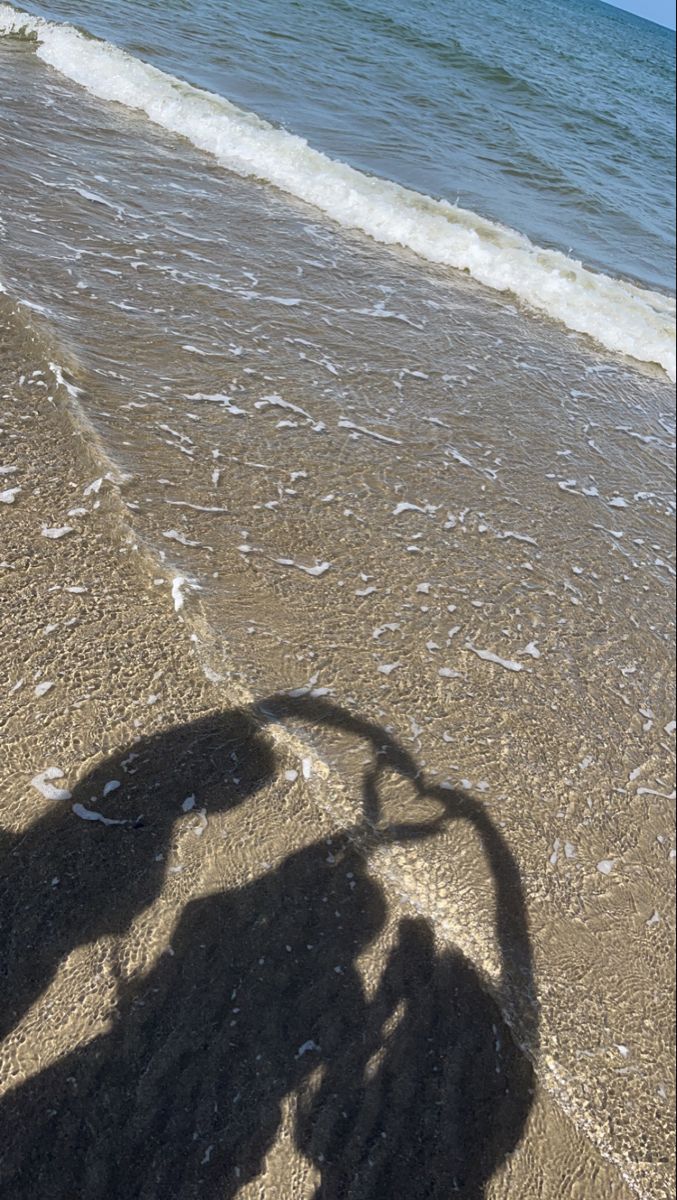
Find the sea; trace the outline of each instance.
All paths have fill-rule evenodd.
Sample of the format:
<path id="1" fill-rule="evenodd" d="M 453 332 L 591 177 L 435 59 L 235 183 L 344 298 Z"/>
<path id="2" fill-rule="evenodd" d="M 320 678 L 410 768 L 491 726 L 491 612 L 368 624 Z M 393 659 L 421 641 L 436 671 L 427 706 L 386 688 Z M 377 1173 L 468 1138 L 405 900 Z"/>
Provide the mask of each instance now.
<path id="1" fill-rule="evenodd" d="M 283 691 L 331 700 L 392 730 L 436 782 L 481 794 L 521 864 L 539 973 L 543 1087 L 636 1195 L 660 1195 L 669 1083 L 655 1076 L 655 1039 L 636 996 L 656 969 L 646 927 L 675 863 L 664 835 L 672 798 L 673 695 L 675 278 L 674 34 L 597 0 L 120 0 L 37 0 L 25 8 L 0 2 L 0 310 L 4 377 L 21 397 L 47 396 L 99 463 L 86 497 L 67 496 L 52 525 L 81 531 L 103 491 L 114 495 L 119 519 L 110 526 L 110 553 L 138 552 L 148 602 L 168 606 L 209 679 L 259 698 Z M 477 931 L 486 897 L 469 895 L 451 835 L 421 853 L 402 890 L 469 954 L 497 964 Z M 322 743 L 330 782 L 344 771 L 341 747 Z M 631 1069 L 614 1047 L 634 1039 Z M 623 1011 L 630 1034 L 615 1028 L 611 1013 Z M 35 449 L 50 471 L 49 446 Z"/>

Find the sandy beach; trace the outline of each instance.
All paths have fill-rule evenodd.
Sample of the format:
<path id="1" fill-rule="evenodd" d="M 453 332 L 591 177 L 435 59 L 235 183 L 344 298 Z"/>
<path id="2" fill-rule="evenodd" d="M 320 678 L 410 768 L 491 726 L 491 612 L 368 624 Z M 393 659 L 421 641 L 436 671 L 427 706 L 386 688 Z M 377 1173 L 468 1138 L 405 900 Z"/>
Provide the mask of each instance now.
<path id="1" fill-rule="evenodd" d="M 362 774 L 389 736 L 355 712 L 332 719 L 329 701 L 300 699 L 296 722 L 333 725 L 360 748 L 353 795 L 295 735 L 246 707 L 250 698 L 207 679 L 167 588 L 151 578 L 143 554 L 130 539 L 115 486 L 97 475 L 97 460 L 40 377 L 19 386 L 14 365 L 5 361 L 1 457 L 16 498 L 3 509 L 3 910 L 12 918 L 3 928 L 3 1195 L 20 1196 L 140 1196 L 401 1196 L 445 1195 L 454 1170 L 464 1195 L 502 1197 L 537 1194 L 628 1197 L 633 1193 L 560 1108 L 537 1049 L 539 971 L 528 984 L 528 933 L 517 916 L 522 886 L 506 844 L 455 834 L 473 876 L 487 870 L 486 849 L 505 921 L 495 929 L 527 996 L 527 1006 L 498 1009 L 498 980 L 479 974 L 408 900 L 388 847 L 368 839 L 360 820 L 370 792 Z M 412 847 L 419 844 L 412 817 L 424 826 L 439 817 L 439 796 L 417 797 L 406 754 L 385 750 L 384 778 L 376 782 L 386 826 L 404 820 Z M 223 1010 L 241 1037 L 225 1035 L 231 1057 L 219 1060 Z M 662 972 L 663 923 L 651 931 L 654 962 Z M 231 1104 L 217 1109 L 220 1070 L 231 1085 Z M 434 1050 L 462 1072 L 440 1080 Z M 654 1162 L 650 1195 L 670 1195 Z M 477 1096 L 471 1101 L 463 1074 L 470 1053 Z M 169 1093 L 180 1096 L 167 1134 L 164 1103 Z M 62 533 L 74 508 L 88 512 L 70 533 Z M 400 866 L 412 860 L 400 836 Z M 491 935 L 490 896 L 484 920 Z"/>

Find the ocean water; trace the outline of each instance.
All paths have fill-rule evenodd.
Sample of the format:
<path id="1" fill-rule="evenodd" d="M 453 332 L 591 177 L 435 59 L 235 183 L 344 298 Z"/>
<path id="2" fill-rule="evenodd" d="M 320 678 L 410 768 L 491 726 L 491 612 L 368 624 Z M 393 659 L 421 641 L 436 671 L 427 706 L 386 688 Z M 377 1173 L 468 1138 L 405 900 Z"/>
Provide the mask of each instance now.
<path id="1" fill-rule="evenodd" d="M 369 174 L 462 207 L 520 231 L 539 247 L 556 248 L 595 269 L 666 291 L 674 291 L 674 158 L 672 116 L 675 71 L 674 36 L 670 31 L 594 0 L 569 0 L 565 3 L 493 0 L 450 5 L 433 0 L 422 3 L 336 0 L 316 5 L 259 0 L 243 5 L 201 0 L 178 4 L 58 0 L 30 5 L 30 11 L 60 22 L 68 21 L 168 73 L 215 94 L 308 141 L 311 147 Z"/>
<path id="2" fill-rule="evenodd" d="M 1 7 L 0 30 L 36 38 L 39 57 L 94 94 L 143 112 L 160 125 L 182 135 L 238 173 L 268 181 L 344 226 L 468 273 L 494 289 L 506 290 L 572 329 L 590 334 L 609 349 L 661 364 L 674 375 L 674 303 L 667 294 L 674 288 L 674 156 L 671 131 L 675 43 L 668 31 L 600 4 L 462 6 L 404 5 L 396 11 L 335 1 L 321 6 L 256 4 L 240 11 L 209 2 L 171 6 L 68 4 L 35 8 L 56 25 Z M 84 37 L 64 19 L 75 23 L 104 42 Z"/>
<path id="3" fill-rule="evenodd" d="M 662 30 L 598 3 L 348 4 L 87 3 L 0 5 L 0 302 L 2 383 L 15 406 L 56 405 L 69 436 L 83 438 L 99 465 L 83 496 L 64 488 L 63 505 L 44 520 L 86 554 L 88 539 L 105 537 L 111 556 L 137 553 L 145 603 L 165 606 L 209 679 L 259 697 L 283 689 L 330 699 L 393 730 L 434 780 L 480 793 L 519 861 L 529 908 L 541 1009 L 540 1084 L 575 1137 L 561 1140 L 575 1176 L 577 1137 L 617 1171 L 618 1195 L 667 1196 L 670 1083 L 660 1019 L 668 981 L 651 922 L 669 904 L 673 693 L 670 676 L 674 619 L 674 325 L 670 100 L 674 77 L 674 40 Z M 384 868 L 410 902 L 488 972 L 496 974 L 496 949 L 485 935 L 487 893 L 470 885 L 472 855 L 450 831 L 405 868 L 394 847 Z M 329 780 L 351 777 L 345 750 L 323 739 Z M 22 520 L 21 470 L 11 477 L 2 520 Z M 83 743 L 97 744 L 83 708 Z M 51 473 L 50 447 L 34 448 Z"/>

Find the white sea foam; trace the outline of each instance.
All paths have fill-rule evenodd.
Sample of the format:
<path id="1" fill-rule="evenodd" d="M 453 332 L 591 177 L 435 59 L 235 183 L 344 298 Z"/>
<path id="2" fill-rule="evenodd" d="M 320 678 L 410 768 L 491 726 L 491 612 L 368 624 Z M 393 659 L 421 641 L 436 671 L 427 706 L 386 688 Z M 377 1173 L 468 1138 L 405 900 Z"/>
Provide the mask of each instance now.
<path id="1" fill-rule="evenodd" d="M 173 529 L 162 532 L 162 536 L 169 540 L 173 540 L 186 547 L 201 547 L 203 544 L 198 541 L 190 539 L 180 531 Z"/>
<path id="2" fill-rule="evenodd" d="M 346 418 L 341 418 L 338 422 L 338 426 L 352 431 L 356 436 L 361 434 L 374 439 L 391 444 L 397 445 L 401 445 L 400 439 L 395 439 L 358 425 Z"/>
<path id="3" fill-rule="evenodd" d="M 45 769 L 34 777 L 31 781 L 31 785 L 43 795 L 46 799 L 55 800 L 67 800 L 71 799 L 71 791 L 54 785 L 52 781 L 64 778 L 64 772 L 58 767 L 53 766 Z"/>
<path id="4" fill-rule="evenodd" d="M 512 660 L 503 658 L 488 650 L 478 648 L 468 640 L 465 644 L 465 648 L 473 653 L 479 658 L 483 660 L 502 667 L 513 672 L 519 672 L 523 670 L 523 664 Z"/>
<path id="5" fill-rule="evenodd" d="M 328 561 L 318 562 L 314 565 L 309 566 L 288 558 L 277 558 L 272 560 L 280 565 L 294 567 L 311 576 L 318 577 L 322 576 L 332 566 Z"/>
<path id="6" fill-rule="evenodd" d="M 74 532 L 73 527 L 67 525 L 59 527 L 50 527 L 43 525 L 41 530 L 42 536 L 49 539 L 56 540 L 62 538 L 70 533 Z"/>
<path id="7" fill-rule="evenodd" d="M 86 821 L 103 823 L 106 826 L 125 825 L 130 823 L 126 820 L 108 818 L 96 810 L 89 809 L 82 804 L 78 802 L 71 807 L 75 815 Z"/>
<path id="8" fill-rule="evenodd" d="M 266 181 L 314 206 L 341 225 L 362 232 L 382 243 L 402 246 L 432 262 L 465 271 L 494 290 L 508 292 L 575 331 L 590 335 L 609 350 L 659 364 L 675 379 L 675 304 L 670 298 L 591 271 L 560 252 L 540 248 L 518 233 L 456 206 L 367 175 L 310 147 L 305 140 L 278 128 L 226 100 L 173 77 L 110 44 L 82 34 L 70 25 L 50 23 L 0 2 L 0 35 L 19 35 L 36 39 L 38 57 L 97 97 L 143 112 L 155 123 L 184 137 L 238 174 Z"/>

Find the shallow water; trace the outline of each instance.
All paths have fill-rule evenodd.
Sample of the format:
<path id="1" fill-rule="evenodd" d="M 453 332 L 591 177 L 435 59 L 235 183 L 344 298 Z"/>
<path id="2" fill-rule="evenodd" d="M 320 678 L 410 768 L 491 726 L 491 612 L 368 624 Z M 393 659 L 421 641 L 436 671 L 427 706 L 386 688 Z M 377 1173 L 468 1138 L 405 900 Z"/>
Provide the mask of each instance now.
<path id="1" fill-rule="evenodd" d="M 12 324 L 12 389 L 19 398 L 52 397 L 72 435 L 84 436 L 101 464 L 86 494 L 68 492 L 43 532 L 86 543 L 93 505 L 104 490 L 120 494 L 130 544 L 146 557 L 149 589 L 187 625 L 208 677 L 236 681 L 256 697 L 291 688 L 367 715 L 395 733 L 436 783 L 461 784 L 483 798 L 518 860 L 530 915 L 541 1009 L 540 1082 L 574 1126 L 640 1195 L 655 1195 L 664 1184 L 672 1082 L 663 1048 L 669 983 L 662 946 L 674 865 L 671 817 L 674 430 L 670 389 L 660 368 L 634 365 L 464 277 L 329 222 L 304 202 L 227 171 L 211 157 L 131 111 L 94 98 L 39 61 L 30 42 L 2 39 L 3 238 L 0 300 Z M 417 852 L 391 847 L 380 867 L 392 886 L 492 977 L 499 967 L 487 906 L 487 881 L 476 871 L 473 847 L 454 830 Z M 345 794 L 363 767 L 364 747 L 327 733 L 310 739 L 327 764 L 329 811 L 346 818 Z M 21 493 L 2 517 L 21 520 Z M 120 552 L 119 531 L 110 527 L 111 558 Z M 394 788 L 393 805 L 411 802 Z"/>

